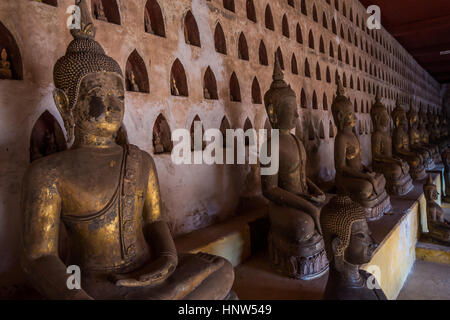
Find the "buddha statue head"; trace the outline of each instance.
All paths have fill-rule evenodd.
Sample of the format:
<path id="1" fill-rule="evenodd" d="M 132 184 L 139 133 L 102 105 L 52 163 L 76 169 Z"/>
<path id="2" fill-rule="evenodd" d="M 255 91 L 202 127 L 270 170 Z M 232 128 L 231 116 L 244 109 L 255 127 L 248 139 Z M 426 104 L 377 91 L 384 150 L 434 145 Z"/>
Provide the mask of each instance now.
<path id="1" fill-rule="evenodd" d="M 345 96 L 345 92 L 339 77 L 338 82 L 336 97 L 333 101 L 331 108 L 333 116 L 334 121 L 339 130 L 343 130 L 343 129 L 348 127 L 352 129 L 355 127 L 356 121 L 356 117 L 354 113 L 354 109 L 352 104 L 350 100 Z"/>
<path id="2" fill-rule="evenodd" d="M 397 129 L 402 129 L 406 130 L 408 122 L 407 123 L 406 113 L 404 109 L 401 105 L 399 100 L 397 99 L 396 103 L 396 107 L 394 109 L 391 114 L 394 124 Z"/>
<path id="3" fill-rule="evenodd" d="M 320 218 L 327 255 L 329 261 L 334 261 L 334 266 L 338 272 L 343 272 L 347 265 L 361 265 L 369 262 L 371 259 L 377 246 L 373 241 L 366 219 L 365 209 L 347 195 L 343 194 L 338 194 L 322 209 Z"/>
<path id="4" fill-rule="evenodd" d="M 410 128 L 414 128 L 414 129 L 418 127 L 418 114 L 412 104 L 410 106 L 409 112 L 408 110 L 407 116 L 409 127 Z"/>
<path id="5" fill-rule="evenodd" d="M 436 187 L 432 179 L 432 178 L 431 174 L 429 174 L 426 182 L 423 187 L 424 193 L 427 201 L 437 201 L 439 198 L 439 194 L 436 189 Z"/>
<path id="6" fill-rule="evenodd" d="M 389 130 L 390 122 L 390 118 L 388 113 L 386 107 L 382 104 L 381 99 L 379 88 L 377 88 L 375 103 L 372 107 L 371 112 L 371 116 L 375 131 L 387 132 Z"/>
<path id="7" fill-rule="evenodd" d="M 71 29 L 71 33 L 74 38 L 67 48 L 66 54 L 57 61 L 53 71 L 55 87 L 54 98 L 56 105 L 63 118 L 67 133 L 69 143 L 73 140 L 73 136 L 82 137 L 100 141 L 114 136 L 120 128 L 124 113 L 124 78 L 120 67 L 116 61 L 107 55 L 102 47 L 95 39 L 95 30 L 85 0 L 76 0 L 75 4 L 79 6 L 81 13 L 81 20 L 80 29 Z"/>
<path id="8" fill-rule="evenodd" d="M 273 75 L 273 81 L 270 88 L 264 96 L 264 102 L 270 123 L 273 129 L 288 130 L 295 128 L 299 116 L 297 108 L 296 94 L 284 80 L 284 76 L 279 63 L 278 55 L 275 53 L 275 61 Z"/>

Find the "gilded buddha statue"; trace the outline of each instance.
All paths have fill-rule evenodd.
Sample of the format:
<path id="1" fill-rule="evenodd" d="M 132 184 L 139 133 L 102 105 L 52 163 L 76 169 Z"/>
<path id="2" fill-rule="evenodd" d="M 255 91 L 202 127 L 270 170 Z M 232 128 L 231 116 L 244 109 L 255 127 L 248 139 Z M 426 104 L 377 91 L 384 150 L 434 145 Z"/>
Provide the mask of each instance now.
<path id="1" fill-rule="evenodd" d="M 351 101 L 344 95 L 344 91 L 339 78 L 338 83 L 337 95 L 331 107 L 334 121 L 338 129 L 338 132 L 335 140 L 334 153 L 336 173 L 336 183 L 338 192 L 348 194 L 365 208 L 368 220 L 376 220 L 382 217 L 391 207 L 390 199 L 385 189 L 386 180 L 383 174 L 374 172 L 362 164 L 361 149 L 360 142 L 354 131 L 356 118 Z"/>
<path id="2" fill-rule="evenodd" d="M 85 0 L 76 0 L 82 11 L 81 28 L 70 30 L 74 38 L 64 56 L 58 60 L 54 68 L 55 102 L 64 120 L 69 139 L 74 141 L 70 149 L 35 161 L 26 173 L 23 186 L 24 233 L 23 266 L 33 284 L 43 296 L 52 299 L 219 299 L 236 297 L 230 292 L 234 277 L 232 265 L 223 258 L 200 253 L 196 255 L 178 255 L 168 227 L 162 218 L 160 192 L 157 172 L 152 157 L 135 146 L 126 144 L 122 147 L 115 143 L 115 135 L 121 126 L 124 114 L 125 100 L 124 78 L 120 67 L 114 59 L 106 55 L 100 44 L 94 40 L 95 32 Z M 81 290 L 71 290 L 66 286 L 68 265 L 80 266 L 81 274 Z M 65 243 L 66 250 L 62 250 L 60 243 Z"/>
<path id="3" fill-rule="evenodd" d="M 424 109 L 422 108 L 420 109 L 418 120 L 419 124 L 418 129 L 420 133 L 420 140 L 422 145 L 431 150 L 433 156 L 433 160 L 435 164 L 437 164 L 441 162 L 441 157 L 438 146 L 434 145 L 430 143 L 430 133 L 427 128 L 427 115 Z"/>
<path id="4" fill-rule="evenodd" d="M 379 92 L 377 88 L 376 101 L 371 110 L 371 116 L 374 127 L 374 131 L 372 135 L 372 164 L 374 171 L 383 174 L 387 181 L 386 188 L 391 195 L 404 195 L 411 191 L 413 187 L 412 180 L 409 173 L 409 166 L 406 161 L 392 155 L 392 138 L 390 132 L 390 118 L 386 108 L 381 102 L 381 98 Z"/>
<path id="5" fill-rule="evenodd" d="M 439 194 L 433 181 L 431 175 L 429 175 L 427 180 L 423 187 L 427 203 L 426 209 L 427 211 L 427 223 L 429 232 L 426 235 L 430 238 L 438 242 L 443 244 L 450 245 L 450 222 L 445 219 L 443 209 L 435 202 L 438 200 Z"/>
<path id="6" fill-rule="evenodd" d="M 8 56 L 7 52 L 5 48 L 4 47 L 1 51 L 0 58 L 0 79 L 12 79 L 12 75 L 11 64 L 8 60 Z"/>
<path id="7" fill-rule="evenodd" d="M 328 262 L 326 258 L 319 220 L 320 212 L 319 205 L 325 201 L 325 194 L 306 176 L 306 152 L 302 142 L 290 132 L 295 126 L 299 116 L 297 111 L 296 94 L 285 82 L 277 56 L 275 56 L 275 62 L 272 85 L 263 98 L 271 127 L 279 130 L 279 170 L 276 175 L 261 175 L 262 191 L 265 197 L 270 200 L 269 214 L 271 225 L 269 235 L 269 252 L 273 265 L 284 274 L 297 279 L 308 280 L 322 276 L 328 269 Z M 270 138 L 267 146 L 271 145 Z"/>
<path id="8" fill-rule="evenodd" d="M 393 154 L 407 161 L 410 167 L 410 173 L 411 177 L 415 180 L 419 180 L 424 179 L 426 175 L 425 171 L 425 167 L 421 156 L 411 151 L 409 145 L 409 138 L 407 130 L 408 125 L 405 111 L 397 99 L 396 107 L 391 114 L 394 123 L 393 140 Z"/>
<path id="9" fill-rule="evenodd" d="M 330 262 L 330 271 L 323 299 L 328 300 L 388 300 L 379 285 L 371 274 L 360 269 L 361 265 L 369 263 L 377 247 L 377 245 L 372 238 L 366 219 L 365 213 L 365 209 L 351 199 L 348 195 L 342 194 L 338 194 L 322 209 L 320 218 L 325 244 L 327 255 Z"/>
<path id="10" fill-rule="evenodd" d="M 421 144 L 421 137 L 420 132 L 418 129 L 418 114 L 413 106 L 411 105 L 408 113 L 407 114 L 408 126 L 409 144 L 410 150 L 418 154 L 420 154 L 424 162 L 424 164 L 427 170 L 434 169 L 435 165 L 433 158 L 433 154 L 432 150 L 427 148 Z"/>

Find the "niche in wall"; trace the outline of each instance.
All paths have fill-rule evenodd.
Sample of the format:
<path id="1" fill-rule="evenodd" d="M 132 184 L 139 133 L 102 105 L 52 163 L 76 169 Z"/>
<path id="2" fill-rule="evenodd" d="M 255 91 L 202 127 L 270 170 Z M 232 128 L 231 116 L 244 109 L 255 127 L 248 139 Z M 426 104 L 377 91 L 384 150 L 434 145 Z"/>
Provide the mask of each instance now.
<path id="1" fill-rule="evenodd" d="M 135 92 L 148 93 L 150 92 L 148 75 L 145 64 L 143 60 L 137 51 L 138 50 L 134 50 L 130 55 L 127 61 L 126 68 L 126 90 L 128 91 Z"/>
<path id="2" fill-rule="evenodd" d="M 145 17 L 144 15 L 145 32 L 153 34 L 162 37 L 166 37 L 165 30 L 164 20 L 160 6 L 156 0 L 148 0 L 145 7 Z"/>
<path id="3" fill-rule="evenodd" d="M 30 161 L 32 162 L 36 160 L 67 149 L 67 145 L 63 131 L 56 119 L 51 115 L 49 111 L 45 111 L 36 122 L 32 130 L 30 141 Z"/>
<path id="4" fill-rule="evenodd" d="M 238 48 L 238 58 L 242 60 L 249 61 L 249 52 L 246 38 L 245 37 L 244 33 L 241 33 L 239 37 Z"/>
<path id="5" fill-rule="evenodd" d="M 257 80 L 256 75 L 253 80 L 252 87 L 252 103 L 255 104 L 262 104 L 262 100 L 261 91 L 258 79 Z"/>
<path id="6" fill-rule="evenodd" d="M 184 28 L 185 42 L 190 45 L 201 47 L 201 44 L 199 31 L 197 23 L 191 11 L 189 10 L 186 15 L 185 17 L 184 24 Z"/>
<path id="7" fill-rule="evenodd" d="M 226 55 L 227 54 L 227 50 L 226 39 L 222 28 L 220 23 L 217 23 L 215 30 L 214 36 L 215 46 L 216 52 Z"/>
<path id="8" fill-rule="evenodd" d="M 298 75 L 298 66 L 296 57 L 294 53 L 293 53 L 291 61 L 291 72 L 296 75 Z"/>
<path id="9" fill-rule="evenodd" d="M 303 88 L 302 87 L 300 99 L 302 109 L 303 108 L 307 108 L 307 101 L 306 94 Z"/>
<path id="10" fill-rule="evenodd" d="M 282 32 L 283 36 L 284 36 L 288 38 L 290 37 L 289 25 L 288 20 L 286 14 L 284 14 L 282 21 Z"/>
<path id="11" fill-rule="evenodd" d="M 226 130 L 231 129 L 230 123 L 229 122 L 226 116 L 224 116 L 221 122 L 220 129 L 221 135 L 222 133 L 223 141 L 223 148 L 225 148 L 228 146 L 227 143 L 226 134 Z"/>
<path id="12" fill-rule="evenodd" d="M 92 0 L 92 13 L 95 19 L 115 24 L 120 25 L 121 21 L 120 13 L 117 2 L 116 0 Z"/>
<path id="13" fill-rule="evenodd" d="M 205 131 L 201 120 L 199 116 L 197 115 L 196 115 L 193 120 L 190 130 L 191 138 L 191 151 L 200 151 L 205 149 L 206 147 L 206 142 L 204 141 L 203 140 L 200 146 L 195 146 L 194 141 L 195 125 L 196 121 L 197 123 L 200 122 L 202 131 L 202 137 L 204 137 L 204 135 Z"/>
<path id="14" fill-rule="evenodd" d="M 233 72 L 230 79 L 230 101 L 235 102 L 241 102 L 241 94 L 239 82 L 235 72 Z"/>
<path id="15" fill-rule="evenodd" d="M 314 49 L 315 49 L 314 41 L 314 37 L 312 31 L 313 30 L 310 30 L 309 35 L 309 41 L 308 39 L 309 48 Z"/>
<path id="16" fill-rule="evenodd" d="M 302 44 L 303 44 L 303 40 L 302 31 L 300 25 L 301 24 L 297 24 L 296 31 L 296 39 L 297 43 Z"/>
<path id="17" fill-rule="evenodd" d="M 334 138 L 335 136 L 335 129 L 332 121 L 330 119 L 329 126 L 329 136 L 330 138 Z"/>
<path id="18" fill-rule="evenodd" d="M 0 22 L 0 80 L 23 80 L 23 73 L 21 55 L 17 44 L 14 38 L 7 28 Z"/>
<path id="19" fill-rule="evenodd" d="M 153 130 L 153 142 L 154 154 L 158 154 L 171 153 L 173 148 L 173 143 L 171 139 L 171 132 L 170 127 L 162 113 L 157 118 L 154 125 Z"/>
<path id="20" fill-rule="evenodd" d="M 266 47 L 263 41 L 264 40 L 261 40 L 259 48 L 259 61 L 261 65 L 267 66 L 269 65 L 268 60 L 267 52 Z"/>
<path id="21" fill-rule="evenodd" d="M 265 24 L 266 28 L 273 31 L 275 30 L 273 17 L 271 9 L 269 5 L 269 3 L 266 7 L 265 14 Z"/>
<path id="22" fill-rule="evenodd" d="M 323 110 L 328 110 L 328 100 L 325 92 L 323 95 Z"/>
<path id="23" fill-rule="evenodd" d="M 57 0 L 42 0 L 41 2 L 45 4 L 50 5 L 56 7 L 58 6 Z"/>
<path id="24" fill-rule="evenodd" d="M 276 53 L 275 52 L 275 57 L 279 57 L 278 58 L 280 65 L 281 69 L 284 70 L 284 60 L 282 52 L 280 48 L 281 47 L 278 47 Z"/>
<path id="25" fill-rule="evenodd" d="M 180 59 L 176 59 L 172 66 L 171 71 L 170 82 L 171 94 L 174 96 L 181 96 L 188 97 L 189 95 L 188 89 L 187 80 L 184 68 L 182 64 L 179 60 Z"/>
<path id="26" fill-rule="evenodd" d="M 210 67 L 208 66 L 204 76 L 204 87 L 203 91 L 205 100 L 206 99 L 213 100 L 218 100 L 218 95 L 217 84 L 215 76 Z"/>
<path id="27" fill-rule="evenodd" d="M 223 4 L 224 8 L 230 11 L 235 12 L 235 4 L 234 0 L 223 0 Z"/>
<path id="28" fill-rule="evenodd" d="M 310 69 L 308 60 L 306 57 L 305 62 L 305 66 L 304 68 L 305 76 L 310 78 L 311 77 L 310 73 Z"/>
<path id="29" fill-rule="evenodd" d="M 249 118 L 247 117 L 245 121 L 243 131 L 244 129 L 244 133 L 248 131 L 246 130 L 250 130 L 253 129 L 252 123 L 251 122 Z M 249 137 L 246 136 L 245 139 L 245 145 L 248 146 L 250 145 L 250 141 Z M 255 141 L 254 141 L 256 138 L 257 137 L 253 136 L 253 143 L 255 143 Z"/>
<path id="30" fill-rule="evenodd" d="M 247 18 L 251 21 L 255 23 L 257 22 L 256 13 L 256 12 L 253 0 L 246 0 L 246 8 Z"/>
<path id="31" fill-rule="evenodd" d="M 315 91 L 313 91 L 312 104 L 313 109 L 318 109 L 318 100 L 317 95 Z"/>

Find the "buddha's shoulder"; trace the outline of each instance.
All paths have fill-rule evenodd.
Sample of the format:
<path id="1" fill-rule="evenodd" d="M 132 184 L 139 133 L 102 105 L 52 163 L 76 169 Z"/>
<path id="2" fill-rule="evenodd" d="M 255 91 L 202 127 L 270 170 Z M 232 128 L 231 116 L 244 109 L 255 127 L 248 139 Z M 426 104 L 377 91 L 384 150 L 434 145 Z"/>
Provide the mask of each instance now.
<path id="1" fill-rule="evenodd" d="M 154 164 L 154 160 L 152 156 L 147 152 L 139 148 L 138 146 L 130 144 L 128 147 L 129 148 L 129 152 L 133 155 L 139 156 L 143 165 L 149 167 L 153 166 Z"/>
<path id="2" fill-rule="evenodd" d="M 42 158 L 36 160 L 31 163 L 26 172 L 25 176 L 31 179 L 35 179 L 39 177 L 45 177 L 50 178 L 59 172 L 64 172 L 64 169 L 73 164 L 77 154 L 76 150 L 65 150 L 67 151 L 58 152 Z"/>

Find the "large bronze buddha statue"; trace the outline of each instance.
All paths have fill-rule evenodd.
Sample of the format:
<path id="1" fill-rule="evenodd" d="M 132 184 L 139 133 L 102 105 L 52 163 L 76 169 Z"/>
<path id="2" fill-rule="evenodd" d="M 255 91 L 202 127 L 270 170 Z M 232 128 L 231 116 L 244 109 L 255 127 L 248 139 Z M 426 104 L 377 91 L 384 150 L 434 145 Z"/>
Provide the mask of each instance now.
<path id="1" fill-rule="evenodd" d="M 424 109 L 422 107 L 419 113 L 418 122 L 419 123 L 418 128 L 420 135 L 420 140 L 421 144 L 432 151 L 433 159 L 434 163 L 437 164 L 441 162 L 442 161 L 438 146 L 434 145 L 430 143 L 430 133 L 427 128 L 427 115 Z"/>
<path id="2" fill-rule="evenodd" d="M 391 113 L 394 123 L 393 140 L 392 138 L 393 146 L 393 154 L 407 161 L 410 167 L 410 173 L 411 177 L 415 180 L 419 180 L 424 179 L 426 175 L 425 171 L 425 167 L 421 156 L 411 151 L 409 145 L 409 137 L 407 131 L 407 125 L 408 125 L 405 111 L 397 99 L 396 107 Z"/>
<path id="3" fill-rule="evenodd" d="M 338 194 L 322 209 L 320 218 L 322 227 L 327 255 L 330 262 L 330 271 L 323 299 L 328 300 L 385 300 L 387 299 L 373 275 L 360 269 L 361 265 L 369 263 L 377 247 L 377 245 L 372 238 L 365 216 L 365 210 L 358 203 L 353 201 L 349 196 L 342 194 Z"/>
<path id="4" fill-rule="evenodd" d="M 433 181 L 431 175 L 429 175 L 427 180 L 423 187 L 427 203 L 426 210 L 427 208 L 427 223 L 429 232 L 426 235 L 437 242 L 445 244 L 450 246 L 450 222 L 445 219 L 443 209 L 436 202 L 438 199 L 439 194 Z"/>
<path id="5" fill-rule="evenodd" d="M 278 59 L 276 55 L 272 86 L 264 96 L 265 106 L 272 128 L 279 130 L 279 171 L 274 175 L 261 175 L 263 195 L 271 201 L 269 211 L 271 225 L 269 236 L 269 252 L 273 265 L 287 276 L 299 279 L 308 280 L 322 276 L 328 269 L 328 262 L 326 258 L 319 220 L 320 212 L 319 205 L 325 201 L 325 194 L 306 176 L 306 153 L 302 142 L 290 132 L 295 126 L 299 116 L 297 111 L 296 94 L 284 80 Z M 267 143 L 271 147 L 271 137 Z"/>
<path id="6" fill-rule="evenodd" d="M 392 155 L 392 138 L 390 132 L 390 118 L 386 108 L 381 102 L 381 98 L 379 92 L 377 88 L 376 101 L 371 110 L 371 116 L 374 127 L 374 131 L 372 135 L 372 165 L 375 172 L 378 172 L 383 174 L 387 181 L 386 188 L 391 195 L 403 195 L 411 191 L 413 187 L 412 180 L 409 173 L 409 166 L 406 161 Z"/>
<path id="7" fill-rule="evenodd" d="M 336 184 L 339 192 L 350 195 L 355 201 L 359 203 L 365 208 L 368 220 L 376 220 L 382 217 L 391 207 L 390 199 L 385 189 L 386 180 L 382 174 L 374 172 L 362 164 L 360 141 L 354 132 L 356 118 L 351 101 L 344 94 L 344 90 L 339 79 L 338 84 L 337 95 L 331 107 L 334 121 L 338 129 L 334 149 L 334 157 L 336 172 Z"/>
<path id="8" fill-rule="evenodd" d="M 58 60 L 54 68 L 55 102 L 64 120 L 69 137 L 75 137 L 71 149 L 35 161 L 26 173 L 23 186 L 24 234 L 24 250 L 23 265 L 32 283 L 43 296 L 52 299 L 223 299 L 230 296 L 234 275 L 232 265 L 225 259 L 205 254 L 191 255 L 178 255 L 168 227 L 162 218 L 159 183 L 154 161 L 150 155 L 133 145 L 118 146 L 115 142 L 115 135 L 121 126 L 124 114 L 125 102 L 124 78 L 120 67 L 115 60 L 106 55 L 100 44 L 94 40 L 95 31 L 85 1 L 75 1 L 80 6 L 82 14 L 81 29 L 70 30 L 74 38 L 70 44 L 64 57 Z M 70 290 L 66 284 L 68 279 L 67 268 L 75 264 L 81 271 L 81 289 Z M 61 241 L 67 250 L 62 250 Z"/>
<path id="9" fill-rule="evenodd" d="M 435 164 L 433 158 L 433 153 L 431 149 L 429 149 L 422 145 L 421 140 L 421 135 L 418 129 L 418 114 L 413 106 L 411 105 L 408 113 L 407 114 L 408 126 L 409 144 L 410 150 L 418 154 L 420 154 L 423 160 L 426 170 L 430 170 L 434 168 Z"/>

